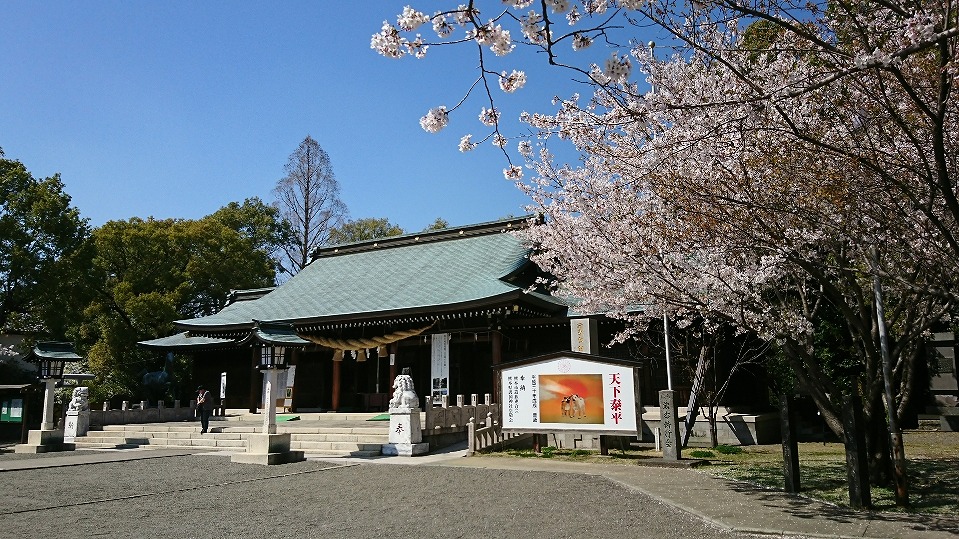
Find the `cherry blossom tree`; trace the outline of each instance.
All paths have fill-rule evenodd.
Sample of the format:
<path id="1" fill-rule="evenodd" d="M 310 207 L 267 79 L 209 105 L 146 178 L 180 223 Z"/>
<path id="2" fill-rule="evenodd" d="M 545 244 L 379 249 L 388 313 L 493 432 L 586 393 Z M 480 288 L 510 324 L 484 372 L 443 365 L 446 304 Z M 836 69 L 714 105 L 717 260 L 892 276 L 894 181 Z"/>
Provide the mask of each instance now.
<path id="1" fill-rule="evenodd" d="M 832 429 L 841 433 L 839 394 L 858 392 L 871 425 L 887 423 L 894 438 L 898 503 L 907 503 L 897 417 L 909 403 L 916 384 L 925 332 L 955 308 L 959 270 L 959 200 L 956 193 L 956 116 L 953 83 L 956 73 L 957 7 L 950 2 L 885 0 L 813 2 L 638 0 L 507 0 L 469 3 L 429 15 L 409 7 L 372 37 L 371 47 L 387 57 L 424 56 L 432 45 L 473 45 L 479 65 L 476 81 L 454 107 L 436 106 L 420 120 L 424 130 L 437 132 L 468 103 L 479 99 L 483 138 L 462 137 L 461 151 L 488 140 L 508 154 L 505 174 L 530 195 L 534 208 L 547 215 L 547 225 L 531 229 L 530 238 L 538 247 L 537 261 L 558 278 L 550 284 L 583 300 L 582 308 L 632 319 L 637 327 L 664 311 L 681 323 L 717 317 L 778 343 L 802 388 L 810 393 Z M 536 134 L 515 147 L 533 177 L 525 181 L 497 108 L 496 85 L 509 94 L 528 80 L 522 63 L 538 59 L 568 71 L 592 93 L 555 100 L 552 113 L 528 112 L 520 118 Z M 845 374 L 821 359 L 817 331 L 827 312 L 839 317 L 853 362 Z M 889 469 L 888 448 L 873 428 L 870 444 L 877 476 Z M 552 155 L 557 139 L 573 146 L 583 156 L 576 165 L 556 163 Z M 517 47 L 539 51 L 504 69 L 494 68 L 490 58 L 510 55 Z M 431 22 L 436 41 L 412 32 Z M 887 346 L 879 335 L 884 322 L 890 328 Z M 637 304 L 645 307 L 641 318 L 633 314 Z"/>

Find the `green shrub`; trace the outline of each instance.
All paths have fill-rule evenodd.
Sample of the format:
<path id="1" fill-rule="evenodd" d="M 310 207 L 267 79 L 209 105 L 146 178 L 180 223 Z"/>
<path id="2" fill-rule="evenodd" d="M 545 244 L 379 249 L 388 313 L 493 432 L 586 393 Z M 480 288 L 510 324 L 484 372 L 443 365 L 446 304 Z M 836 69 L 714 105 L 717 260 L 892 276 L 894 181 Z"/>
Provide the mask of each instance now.
<path id="1" fill-rule="evenodd" d="M 723 444 L 719 444 L 714 448 L 718 453 L 726 455 L 739 454 L 744 452 L 744 448 L 737 446 L 731 446 Z"/>
<path id="2" fill-rule="evenodd" d="M 553 446 L 548 446 L 541 449 L 541 453 L 544 458 L 552 458 L 557 448 Z"/>
<path id="3" fill-rule="evenodd" d="M 704 450 L 694 450 L 689 453 L 689 455 L 694 458 L 711 458 L 715 456 L 712 451 Z"/>

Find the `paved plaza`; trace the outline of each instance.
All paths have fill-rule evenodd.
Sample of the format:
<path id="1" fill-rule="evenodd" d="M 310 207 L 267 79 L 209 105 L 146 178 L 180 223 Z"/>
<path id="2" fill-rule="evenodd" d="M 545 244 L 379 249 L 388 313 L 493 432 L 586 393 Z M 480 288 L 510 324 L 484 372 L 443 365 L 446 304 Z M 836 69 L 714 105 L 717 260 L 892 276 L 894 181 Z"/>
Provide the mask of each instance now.
<path id="1" fill-rule="evenodd" d="M 323 537 L 327 538 L 436 537 L 545 537 L 549 538 L 627 536 L 666 538 L 733 538 L 769 535 L 795 537 L 959 537 L 955 519 L 850 513 L 802 498 L 735 485 L 692 470 L 486 457 L 465 458 L 460 450 L 426 457 L 316 460 L 271 467 L 231 463 L 225 454 L 200 454 L 171 450 L 124 450 L 35 455 L 0 454 L 0 538 L 55 537 Z"/>

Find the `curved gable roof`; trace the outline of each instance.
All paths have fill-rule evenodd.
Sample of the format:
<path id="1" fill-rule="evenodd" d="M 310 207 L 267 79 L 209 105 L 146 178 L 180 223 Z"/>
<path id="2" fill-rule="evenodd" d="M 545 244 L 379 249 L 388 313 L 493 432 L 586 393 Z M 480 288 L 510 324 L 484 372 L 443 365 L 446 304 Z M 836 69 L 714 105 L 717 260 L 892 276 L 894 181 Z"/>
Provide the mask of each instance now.
<path id="1" fill-rule="evenodd" d="M 447 307 L 486 301 L 522 293 L 523 288 L 503 280 L 529 264 L 528 249 L 513 234 L 497 232 L 423 241 L 406 239 L 393 245 L 384 240 L 382 244 L 372 243 L 365 248 L 341 253 L 329 250 L 280 287 L 256 300 L 233 303 L 214 315 L 176 322 L 180 328 L 216 330 L 250 325 L 253 320 L 296 322 L 318 321 L 345 317 L 386 315 L 390 313 L 428 308 Z"/>

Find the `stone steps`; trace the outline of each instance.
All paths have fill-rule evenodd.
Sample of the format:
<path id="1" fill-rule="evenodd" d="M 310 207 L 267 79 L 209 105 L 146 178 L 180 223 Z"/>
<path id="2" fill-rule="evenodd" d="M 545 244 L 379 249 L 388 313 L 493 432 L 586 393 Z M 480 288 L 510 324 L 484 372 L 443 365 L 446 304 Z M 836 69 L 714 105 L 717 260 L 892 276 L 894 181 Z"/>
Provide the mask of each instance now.
<path id="1" fill-rule="evenodd" d="M 77 449 L 144 448 L 190 449 L 206 449 L 212 451 L 246 451 L 248 447 L 247 439 L 250 434 L 260 432 L 260 426 L 221 423 L 210 428 L 210 432 L 202 434 L 198 425 L 168 423 L 160 424 L 109 425 L 88 431 L 87 435 L 76 439 Z M 388 442 L 389 430 L 387 426 L 368 427 L 362 426 L 320 427 L 312 426 L 278 426 L 277 433 L 291 433 L 290 449 L 303 451 L 308 454 L 327 456 L 376 456 L 381 454 L 381 445 Z"/>

